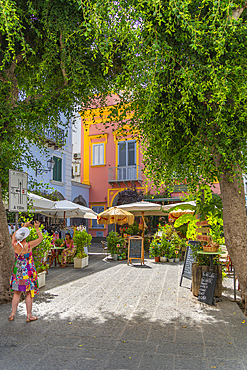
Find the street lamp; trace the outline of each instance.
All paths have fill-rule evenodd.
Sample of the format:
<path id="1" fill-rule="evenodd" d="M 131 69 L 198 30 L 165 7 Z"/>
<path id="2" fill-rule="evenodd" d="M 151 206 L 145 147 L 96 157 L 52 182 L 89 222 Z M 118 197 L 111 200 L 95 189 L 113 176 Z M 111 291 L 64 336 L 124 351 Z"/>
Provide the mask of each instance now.
<path id="1" fill-rule="evenodd" d="M 55 162 L 52 157 L 51 158 L 47 160 L 47 169 L 41 168 L 40 169 L 36 169 L 36 178 L 38 174 L 46 173 L 51 172 L 52 169 L 54 168 Z"/>

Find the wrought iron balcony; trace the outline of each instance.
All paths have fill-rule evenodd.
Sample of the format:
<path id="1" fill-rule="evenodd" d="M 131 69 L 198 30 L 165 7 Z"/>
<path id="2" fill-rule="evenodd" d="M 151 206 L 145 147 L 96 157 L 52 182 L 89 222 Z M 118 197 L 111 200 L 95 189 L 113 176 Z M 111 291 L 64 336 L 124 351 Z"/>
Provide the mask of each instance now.
<path id="1" fill-rule="evenodd" d="M 116 182 L 119 186 L 121 182 L 127 184 L 127 182 L 132 182 L 132 183 L 136 181 L 142 184 L 142 173 L 141 169 L 142 167 L 138 165 L 134 165 L 132 166 L 127 166 L 109 167 L 108 171 L 108 182 L 112 184 Z"/>

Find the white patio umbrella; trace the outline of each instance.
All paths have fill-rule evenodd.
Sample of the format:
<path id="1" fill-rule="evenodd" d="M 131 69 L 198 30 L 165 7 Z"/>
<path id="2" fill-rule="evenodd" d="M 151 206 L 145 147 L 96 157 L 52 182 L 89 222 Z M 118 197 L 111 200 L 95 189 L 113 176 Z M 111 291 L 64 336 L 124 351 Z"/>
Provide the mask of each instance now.
<path id="1" fill-rule="evenodd" d="M 32 210 L 30 211 L 37 211 L 40 209 L 51 209 L 55 204 L 55 202 L 40 196 L 33 193 L 28 193 L 28 204 L 32 206 Z"/>
<path id="2" fill-rule="evenodd" d="M 40 213 L 48 217 L 61 218 L 65 219 L 66 218 L 75 218 L 73 217 L 80 218 L 93 219 L 97 219 L 97 213 L 95 212 L 91 209 L 72 202 L 67 200 L 62 200 L 60 201 L 56 201 L 53 207 L 49 209 L 42 209 L 38 211 Z"/>
<path id="3" fill-rule="evenodd" d="M 136 216 L 140 216 L 157 215 L 164 215 L 164 213 L 162 211 L 162 207 L 160 204 L 144 201 L 140 201 L 142 202 L 136 202 L 128 204 L 123 204 L 116 207 L 127 211 L 132 213 Z"/>

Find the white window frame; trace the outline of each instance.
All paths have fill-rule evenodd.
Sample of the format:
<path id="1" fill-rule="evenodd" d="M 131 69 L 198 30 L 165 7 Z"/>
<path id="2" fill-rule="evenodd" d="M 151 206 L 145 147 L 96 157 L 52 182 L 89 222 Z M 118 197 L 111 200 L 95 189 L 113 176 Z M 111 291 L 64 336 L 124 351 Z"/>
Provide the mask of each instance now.
<path id="1" fill-rule="evenodd" d="M 124 141 L 119 141 L 118 144 L 120 143 L 125 143 L 126 145 L 126 166 L 123 167 L 130 167 L 135 166 L 137 165 L 136 161 L 137 163 L 137 153 L 136 140 L 122 140 Z M 135 164 L 133 165 L 128 165 L 128 145 L 129 143 L 133 143 L 134 142 L 135 144 L 135 153 L 134 151 L 135 158 L 134 160 Z M 118 145 L 118 166 L 121 166 L 119 165 L 120 155 L 120 146 Z"/>
<path id="2" fill-rule="evenodd" d="M 96 143 L 92 145 L 92 166 L 105 165 L 105 144 L 103 143 Z M 100 149 L 99 151 L 99 155 L 98 153 L 99 159 L 98 157 L 99 162 L 97 163 L 95 163 L 95 149 L 96 147 L 100 147 L 101 145 L 103 148 L 102 162 L 100 162 Z"/>

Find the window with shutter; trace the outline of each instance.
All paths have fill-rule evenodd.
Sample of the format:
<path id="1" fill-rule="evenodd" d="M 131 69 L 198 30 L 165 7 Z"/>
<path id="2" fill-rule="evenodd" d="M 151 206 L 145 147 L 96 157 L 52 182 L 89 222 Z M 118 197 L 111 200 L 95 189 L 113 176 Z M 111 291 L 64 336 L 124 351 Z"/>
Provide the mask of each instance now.
<path id="1" fill-rule="evenodd" d="M 53 161 L 54 159 L 55 164 L 53 168 L 53 180 L 56 181 L 62 182 L 62 158 L 58 158 L 60 157 L 53 156 Z"/>

